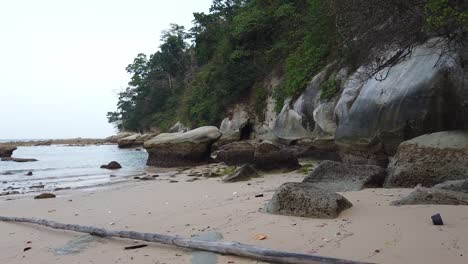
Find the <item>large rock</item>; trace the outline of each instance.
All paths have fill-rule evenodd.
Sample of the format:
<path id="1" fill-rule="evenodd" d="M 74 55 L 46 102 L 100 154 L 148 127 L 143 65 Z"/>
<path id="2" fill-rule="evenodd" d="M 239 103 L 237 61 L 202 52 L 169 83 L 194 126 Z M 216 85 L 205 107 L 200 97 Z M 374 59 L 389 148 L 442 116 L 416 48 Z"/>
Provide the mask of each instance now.
<path id="1" fill-rule="evenodd" d="M 147 150 L 149 154 L 147 165 L 152 166 L 172 167 L 177 166 L 189 166 L 207 162 L 210 160 L 211 145 L 222 136 L 217 127 L 208 126 L 206 127 L 202 127 L 183 133 L 164 133 L 157 136 L 150 140 L 145 142 L 144 146 Z"/>
<path id="2" fill-rule="evenodd" d="M 247 111 L 245 111 L 246 107 L 241 105 L 237 105 L 234 109 L 230 111 L 230 117 L 225 118 L 222 122 L 220 126 L 220 132 L 223 134 L 217 143 L 217 145 L 222 146 L 222 145 L 241 140 L 250 139 L 252 131 L 252 125 L 250 122 L 250 117 Z"/>
<path id="3" fill-rule="evenodd" d="M 404 141 L 426 133 L 468 127 L 468 104 L 465 103 L 468 98 L 468 86 L 463 86 L 463 69 L 456 54 L 450 54 L 440 57 L 441 49 L 432 39 L 429 43 L 415 47 L 409 58 L 389 69 L 385 69 L 376 76 L 384 76 L 383 81 L 372 78 L 362 81 L 362 75 L 363 67 L 350 77 L 335 108 L 335 114 L 339 122 L 336 132 L 336 140 L 342 151 L 342 157 L 345 162 L 365 164 L 375 164 L 385 166 L 388 162 L 388 156 L 394 155 L 399 144 Z"/>
<path id="4" fill-rule="evenodd" d="M 386 187 L 413 187 L 419 184 L 426 187 L 431 187 L 437 184 L 450 180 L 457 180 L 468 179 L 468 131 L 445 131 L 421 136 L 404 142 L 398 147 L 398 151 L 389 167 L 389 176 L 385 184 Z"/>
<path id="5" fill-rule="evenodd" d="M 344 197 L 336 193 L 321 189 L 310 183 L 285 183 L 277 190 L 268 204 L 265 210 L 269 213 L 301 217 L 322 218 L 336 218 L 342 211 L 352 207 L 352 204 Z"/>
<path id="6" fill-rule="evenodd" d="M 456 192 L 447 190 L 439 189 L 431 189 L 418 187 L 411 193 L 406 197 L 396 201 L 395 201 L 390 204 L 395 206 L 402 205 L 422 205 L 427 204 L 450 205 L 468 205 L 468 194 L 460 192 Z"/>
<path id="7" fill-rule="evenodd" d="M 295 155 L 300 158 L 311 158 L 321 160 L 326 160 L 341 161 L 341 157 L 339 153 L 338 148 L 333 139 L 320 140 L 318 139 L 312 140 L 314 139 L 303 139 L 296 141 L 296 145 L 289 146 L 289 148 L 295 151 Z"/>
<path id="8" fill-rule="evenodd" d="M 386 176 L 386 171 L 381 167 L 369 165 L 350 165 L 338 162 L 330 161 L 322 161 L 302 182 L 313 183 L 318 187 L 334 192 L 358 191 L 367 188 L 377 188 L 382 186 Z"/>
<path id="9" fill-rule="evenodd" d="M 120 133 L 106 138 L 106 142 L 114 143 L 118 143 L 119 140 L 136 134 L 138 133 L 130 132 L 122 132 Z"/>
<path id="10" fill-rule="evenodd" d="M 440 189 L 453 191 L 460 192 L 468 193 L 468 180 L 455 180 L 453 181 L 449 181 L 435 185 L 435 186 L 431 188 L 435 189 Z"/>
<path id="11" fill-rule="evenodd" d="M 118 140 L 118 147 L 121 148 L 131 148 L 143 146 L 144 142 L 156 136 L 158 134 L 154 134 L 148 133 L 150 134 L 135 134 L 128 137 L 123 138 Z"/>
<path id="12" fill-rule="evenodd" d="M 248 163 L 254 164 L 255 145 L 248 141 L 240 141 L 238 142 L 234 142 L 220 147 L 220 148 L 216 157 L 216 162 L 223 162 L 230 166 L 233 165 L 240 165 Z"/>
<path id="13" fill-rule="evenodd" d="M 3 157 L 11 157 L 13 152 L 18 148 L 16 146 L 6 145 L 0 145 L 0 158 Z"/>
<path id="14" fill-rule="evenodd" d="M 135 141 L 142 135 L 140 134 L 135 134 L 130 136 L 122 138 L 117 141 L 119 149 L 120 148 L 131 148 L 137 146 L 135 143 Z"/>
<path id="15" fill-rule="evenodd" d="M 238 168 L 231 174 L 227 176 L 222 181 L 227 183 L 232 182 L 245 181 L 255 177 L 258 177 L 258 174 L 256 170 L 251 166 L 247 164 L 242 166 Z"/>
<path id="16" fill-rule="evenodd" d="M 106 165 L 102 165 L 100 168 L 112 170 L 121 169 L 122 167 L 119 163 L 115 161 L 112 161 Z"/>
<path id="17" fill-rule="evenodd" d="M 284 150 L 279 147 L 271 142 L 267 141 L 264 141 L 256 147 L 254 155 L 254 163 L 256 168 L 262 170 L 273 170 L 278 169 L 293 170 L 297 169 L 301 167 L 296 157 L 290 152 Z"/>

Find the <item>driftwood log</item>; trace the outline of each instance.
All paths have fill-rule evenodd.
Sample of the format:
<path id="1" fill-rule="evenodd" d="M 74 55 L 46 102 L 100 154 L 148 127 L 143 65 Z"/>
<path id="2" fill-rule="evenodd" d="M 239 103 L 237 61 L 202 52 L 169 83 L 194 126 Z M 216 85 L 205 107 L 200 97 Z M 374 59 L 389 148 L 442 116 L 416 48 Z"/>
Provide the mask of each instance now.
<path id="1" fill-rule="evenodd" d="M 0 221 L 9 222 L 31 223 L 56 229 L 67 230 L 82 233 L 86 233 L 97 236 L 104 237 L 114 237 L 151 242 L 181 247 L 190 249 L 213 252 L 225 255 L 232 255 L 250 258 L 257 260 L 275 263 L 296 264 L 366 264 L 363 262 L 359 262 L 306 254 L 277 251 L 260 247 L 233 242 L 213 242 L 189 239 L 175 236 L 147 233 L 143 233 L 131 231 L 116 231 L 108 230 L 91 226 L 85 226 L 59 223 L 42 219 L 17 217 L 8 217 L 0 216 Z"/>

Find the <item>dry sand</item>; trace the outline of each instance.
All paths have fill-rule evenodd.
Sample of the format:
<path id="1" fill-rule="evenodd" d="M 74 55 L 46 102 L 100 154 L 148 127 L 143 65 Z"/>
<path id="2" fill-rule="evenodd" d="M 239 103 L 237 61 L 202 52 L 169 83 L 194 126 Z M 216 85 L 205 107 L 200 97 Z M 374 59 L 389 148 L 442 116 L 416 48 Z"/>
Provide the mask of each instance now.
<path id="1" fill-rule="evenodd" d="M 58 192 L 58 198 L 45 200 L 35 200 L 30 196 L 8 196 L 0 198 L 0 215 L 11 216 L 37 217 L 67 223 L 90 225 L 111 229 L 121 229 L 177 235 L 188 237 L 206 232 L 220 232 L 226 241 L 234 241 L 277 249 L 379 263 L 468 263 L 468 207 L 458 206 L 437 206 L 431 205 L 396 207 L 389 206 L 389 202 L 407 194 L 412 190 L 392 189 L 370 189 L 358 192 L 343 193 L 355 206 L 342 213 L 338 219 L 328 220 L 299 218 L 266 214 L 261 210 L 281 183 L 292 181 L 301 181 L 305 175 L 290 173 L 269 175 L 246 182 L 225 184 L 218 178 L 206 179 L 193 182 L 185 182 L 189 177 L 177 176 L 177 183 L 169 183 L 168 177 L 156 181 L 134 182 L 103 189 Z M 59 231 L 27 224 L 0 223 L 0 263 L 42 264 L 63 263 L 192 263 L 192 251 L 155 244 L 136 250 L 122 250 L 127 246 L 136 245 L 132 240 L 98 238 L 78 253 L 66 255 L 55 254 L 51 249 L 63 247 L 68 241 L 80 238 L 81 234 L 65 231 Z M 218 263 L 260 263 L 252 260 L 228 256 L 217 256 Z M 446 225 L 438 227 L 432 225 L 430 218 L 434 213 L 441 213 Z M 264 234 L 269 237 L 264 240 L 255 240 L 255 234 Z M 254 198 L 258 194 L 264 194 L 263 198 Z M 32 248 L 23 253 L 25 247 Z"/>

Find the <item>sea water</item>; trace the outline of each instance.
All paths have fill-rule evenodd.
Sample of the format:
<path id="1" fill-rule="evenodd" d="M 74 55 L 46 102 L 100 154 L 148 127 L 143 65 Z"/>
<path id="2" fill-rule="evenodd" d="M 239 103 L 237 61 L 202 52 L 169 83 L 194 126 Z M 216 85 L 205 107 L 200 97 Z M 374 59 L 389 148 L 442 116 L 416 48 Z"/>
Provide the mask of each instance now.
<path id="1" fill-rule="evenodd" d="M 100 145 L 78 146 L 53 145 L 49 146 L 42 146 L 20 147 L 13 152 L 13 157 L 22 158 L 33 158 L 39 161 L 21 163 L 10 161 L 0 161 L 0 192 L 11 191 L 27 192 L 36 191 L 53 190 L 56 188 L 86 188 L 109 184 L 126 180 L 132 176 L 144 173 L 147 154 L 145 150 L 129 149 L 120 149 L 115 145 Z M 116 170 L 100 169 L 101 165 L 109 163 L 111 161 L 117 161 L 122 165 L 122 169 Z M 44 188 L 31 188 L 29 187 L 44 185 Z M 29 172 L 33 172 L 33 176 L 25 176 Z"/>

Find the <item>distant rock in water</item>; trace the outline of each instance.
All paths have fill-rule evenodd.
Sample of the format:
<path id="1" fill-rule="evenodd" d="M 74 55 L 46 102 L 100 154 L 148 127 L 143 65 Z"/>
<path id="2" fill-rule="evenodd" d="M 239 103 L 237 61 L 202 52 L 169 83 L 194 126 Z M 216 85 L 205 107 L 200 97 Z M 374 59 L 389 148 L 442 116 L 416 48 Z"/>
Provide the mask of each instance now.
<path id="1" fill-rule="evenodd" d="M 28 176 L 32 176 L 33 174 L 30 170 L 29 172 L 24 175 Z"/>
<path id="2" fill-rule="evenodd" d="M 48 140 L 44 141 L 40 141 L 37 143 L 33 145 L 35 146 L 48 146 L 52 145 L 52 140 Z"/>
<path id="3" fill-rule="evenodd" d="M 109 164 L 105 165 L 101 165 L 101 167 L 100 168 L 113 170 L 117 169 L 121 169 L 122 167 L 119 163 L 115 161 L 111 161 Z"/>
<path id="4" fill-rule="evenodd" d="M 11 157 L 13 152 L 14 151 L 18 148 L 16 146 L 6 145 L 0 145 L 0 158 L 9 157 Z"/>
<path id="5" fill-rule="evenodd" d="M 130 132 L 122 132 L 120 133 L 106 138 L 105 141 L 111 143 L 118 143 L 118 140 L 123 138 L 131 136 L 136 134 L 138 133 Z"/>
<path id="6" fill-rule="evenodd" d="M 1 161 L 10 161 L 23 163 L 24 162 L 34 162 L 38 161 L 37 159 L 25 158 L 20 158 L 4 157 L 6 158 L 1 158 Z"/>
<path id="7" fill-rule="evenodd" d="M 322 218 L 329 219 L 338 217 L 342 211 L 352 207 L 352 204 L 344 197 L 336 193 L 321 189 L 310 183 L 285 183 L 277 190 L 268 204 L 265 210 L 269 213 L 292 216 L 318 218 Z"/>
<path id="8" fill-rule="evenodd" d="M 144 146 L 149 155 L 147 165 L 152 166 L 172 167 L 183 166 L 188 166 L 205 163 L 211 160 L 210 155 L 211 149 L 211 145 L 222 136 L 217 127 L 207 126 L 206 127 L 202 127 L 183 133 L 164 133 L 157 136 L 150 140 L 145 142 Z"/>
<path id="9" fill-rule="evenodd" d="M 54 194 L 50 193 L 42 193 L 42 194 L 35 196 L 34 199 L 45 199 L 56 198 L 56 196 Z"/>

